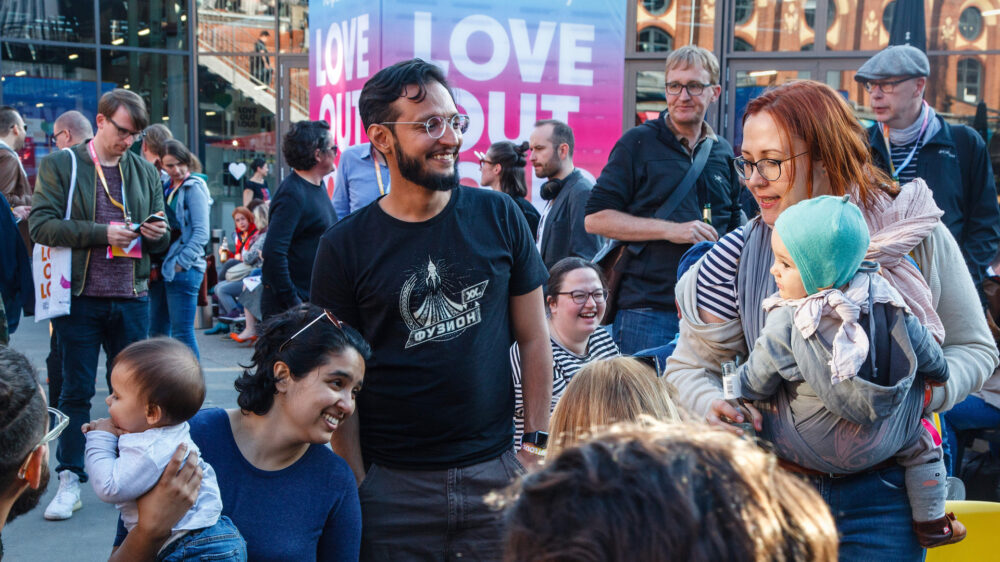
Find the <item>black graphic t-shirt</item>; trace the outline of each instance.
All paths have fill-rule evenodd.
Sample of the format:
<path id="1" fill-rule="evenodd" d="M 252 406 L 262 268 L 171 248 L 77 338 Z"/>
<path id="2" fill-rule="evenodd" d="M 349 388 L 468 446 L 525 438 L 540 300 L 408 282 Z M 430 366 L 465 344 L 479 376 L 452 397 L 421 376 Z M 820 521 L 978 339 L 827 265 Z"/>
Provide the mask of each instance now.
<path id="1" fill-rule="evenodd" d="M 392 218 L 374 202 L 331 227 L 321 240 L 313 272 L 310 302 L 329 309 L 360 332 L 374 349 L 357 404 L 362 448 L 366 460 L 391 467 L 428 470 L 467 466 L 493 458 L 512 446 L 514 395 L 506 351 L 513 342 L 508 299 L 534 291 L 548 277 L 523 215 L 508 196 L 483 189 L 461 187 L 454 190 L 446 209 L 427 222 L 409 223 Z"/>

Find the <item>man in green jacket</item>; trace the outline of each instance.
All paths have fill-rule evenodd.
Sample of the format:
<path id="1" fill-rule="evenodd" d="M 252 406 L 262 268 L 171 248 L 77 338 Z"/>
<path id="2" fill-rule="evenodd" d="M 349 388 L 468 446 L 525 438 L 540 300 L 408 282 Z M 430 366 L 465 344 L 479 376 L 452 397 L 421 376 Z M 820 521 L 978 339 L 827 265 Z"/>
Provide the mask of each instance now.
<path id="1" fill-rule="evenodd" d="M 45 512 L 45 519 L 63 520 L 81 507 L 79 485 L 88 478 L 84 470 L 85 439 L 79 428 L 90 420 L 90 405 L 95 392 L 95 379 L 100 349 L 104 346 L 111 366 L 114 356 L 129 344 L 147 337 L 149 318 L 147 290 L 150 252 L 165 252 L 170 242 L 165 222 L 145 221 L 152 214 L 164 215 L 163 191 L 155 168 L 129 149 L 149 123 L 145 103 L 136 93 L 117 88 L 101 96 L 96 120 L 98 131 L 92 140 L 47 156 L 40 162 L 29 224 L 31 238 L 38 244 L 72 248 L 71 289 L 71 313 L 52 321 L 62 345 L 63 384 L 57 407 L 71 417 L 70 429 L 60 437 L 57 453 L 60 488 Z M 76 162 L 76 185 L 70 198 L 74 158 Z M 63 220 L 69 205 L 69 220 Z"/>

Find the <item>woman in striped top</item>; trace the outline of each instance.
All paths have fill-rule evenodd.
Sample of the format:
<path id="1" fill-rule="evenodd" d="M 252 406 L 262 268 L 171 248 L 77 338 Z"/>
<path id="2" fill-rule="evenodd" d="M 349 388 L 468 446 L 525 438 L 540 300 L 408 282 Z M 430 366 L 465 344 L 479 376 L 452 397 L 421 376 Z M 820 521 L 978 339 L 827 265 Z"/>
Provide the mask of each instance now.
<path id="1" fill-rule="evenodd" d="M 601 272 L 593 263 L 578 257 L 567 257 L 558 262 L 551 268 L 545 295 L 554 368 L 552 397 L 550 412 L 555 406 L 569 382 L 582 366 L 595 360 L 619 355 L 619 351 L 609 333 L 599 326 L 605 311 L 607 294 L 605 281 Z M 524 427 L 524 407 L 521 380 L 521 365 L 518 345 L 516 343 L 509 349 L 515 390 L 515 446 L 519 446 Z"/>

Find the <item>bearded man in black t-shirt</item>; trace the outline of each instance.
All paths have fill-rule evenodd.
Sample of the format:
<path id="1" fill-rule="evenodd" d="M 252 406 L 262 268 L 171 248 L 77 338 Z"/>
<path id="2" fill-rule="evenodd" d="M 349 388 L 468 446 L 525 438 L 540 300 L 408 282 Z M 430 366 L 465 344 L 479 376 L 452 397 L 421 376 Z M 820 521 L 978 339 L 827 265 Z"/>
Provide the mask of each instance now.
<path id="1" fill-rule="evenodd" d="M 340 422 L 331 445 L 350 464 L 358 480 L 363 518 L 362 560 L 469 558 L 475 560 L 498 560 L 502 555 L 500 514 L 484 504 L 484 494 L 503 488 L 524 469 L 519 461 L 535 463 L 544 450 L 552 377 L 552 361 L 544 315 L 542 288 L 547 276 L 526 221 L 510 198 L 492 191 L 458 186 L 457 159 L 469 116 L 459 114 L 443 74 L 436 66 L 414 58 L 381 70 L 363 87 L 359 112 L 373 146 L 386 157 L 393 190 L 335 225 L 322 237 L 313 272 L 310 300 L 358 329 L 372 345 L 373 354 L 354 416 Z M 517 453 L 513 450 L 513 386 L 506 353 L 517 340 L 525 367 L 526 445 Z"/>

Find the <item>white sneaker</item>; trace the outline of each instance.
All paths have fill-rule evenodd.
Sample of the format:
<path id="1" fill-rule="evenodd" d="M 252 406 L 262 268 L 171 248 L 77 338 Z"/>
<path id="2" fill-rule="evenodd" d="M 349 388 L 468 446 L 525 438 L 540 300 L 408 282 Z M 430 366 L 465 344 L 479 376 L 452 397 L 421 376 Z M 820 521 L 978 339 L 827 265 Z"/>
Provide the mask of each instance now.
<path id="1" fill-rule="evenodd" d="M 79 476 L 72 471 L 66 470 L 59 473 L 59 479 L 60 483 L 59 488 L 55 496 L 47 507 L 44 513 L 44 518 L 48 520 L 65 520 L 70 518 L 74 512 L 82 507 L 82 503 L 80 499 L 80 485 Z"/>

